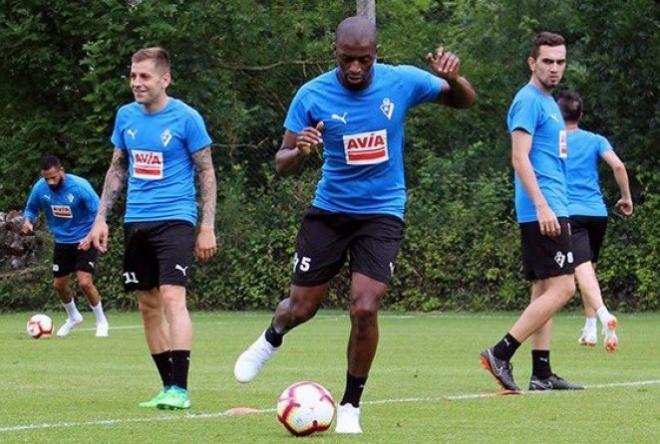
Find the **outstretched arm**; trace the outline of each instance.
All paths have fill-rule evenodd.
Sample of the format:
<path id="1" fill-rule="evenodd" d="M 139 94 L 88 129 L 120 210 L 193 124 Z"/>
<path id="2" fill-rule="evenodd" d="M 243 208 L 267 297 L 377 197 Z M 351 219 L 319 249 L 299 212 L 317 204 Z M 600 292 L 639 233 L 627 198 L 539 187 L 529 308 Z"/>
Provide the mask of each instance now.
<path id="1" fill-rule="evenodd" d="M 196 169 L 199 180 L 200 186 L 202 213 L 201 221 L 195 247 L 195 254 L 198 259 L 202 260 L 206 260 L 213 256 L 217 250 L 217 245 L 215 233 L 215 220 L 217 193 L 217 186 L 216 177 L 211 154 L 211 148 L 208 146 L 193 153 L 192 156 Z"/>
<path id="2" fill-rule="evenodd" d="M 95 248 L 102 252 L 107 251 L 108 237 L 109 232 L 106 220 L 123 188 L 128 172 L 128 161 L 125 151 L 115 147 L 110 166 L 107 172 L 104 184 L 100 203 L 93 227 L 88 236 Z"/>
<path id="3" fill-rule="evenodd" d="M 459 75 L 460 61 L 459 57 L 453 53 L 441 47 L 436 50 L 436 54 L 427 53 L 426 60 L 432 72 L 444 80 L 443 84 L 443 88 L 438 100 L 438 103 L 455 108 L 469 108 L 476 100 L 477 95 L 468 80 Z"/>
<path id="4" fill-rule="evenodd" d="M 625 216 L 630 216 L 633 212 L 633 204 L 630 191 L 627 172 L 624 164 L 612 149 L 602 153 L 602 158 L 606 161 L 613 171 L 615 179 L 619 187 L 621 197 L 615 205 L 615 206 L 620 213 Z"/>

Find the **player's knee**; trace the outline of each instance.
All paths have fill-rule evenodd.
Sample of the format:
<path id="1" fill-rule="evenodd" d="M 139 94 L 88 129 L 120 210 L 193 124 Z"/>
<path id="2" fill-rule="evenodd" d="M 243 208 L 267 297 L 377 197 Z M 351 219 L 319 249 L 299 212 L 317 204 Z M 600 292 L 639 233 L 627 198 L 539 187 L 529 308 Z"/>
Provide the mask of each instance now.
<path id="1" fill-rule="evenodd" d="M 318 308 L 313 302 L 309 301 L 302 300 L 298 300 L 290 305 L 289 311 L 290 317 L 294 323 L 296 325 L 306 321 L 312 318 L 315 314 Z"/>
<path id="2" fill-rule="evenodd" d="M 154 316 L 162 316 L 162 308 L 158 302 L 155 298 L 138 298 L 138 308 L 143 318 L 148 318 Z"/>
<path id="3" fill-rule="evenodd" d="M 576 287 L 575 282 L 571 274 L 571 278 L 562 280 L 560 288 L 560 294 L 562 298 L 566 301 L 570 300 L 570 298 L 574 295 L 576 291 Z"/>
<path id="4" fill-rule="evenodd" d="M 376 323 L 378 308 L 378 304 L 377 302 L 378 298 L 365 296 L 366 297 L 359 297 L 351 302 L 350 310 L 350 314 L 353 320 L 357 323 L 359 327 L 368 327 Z"/>
<path id="5" fill-rule="evenodd" d="M 93 279 L 91 277 L 87 276 L 88 277 L 79 277 L 78 280 L 78 284 L 79 288 L 85 292 L 87 292 L 93 289 L 94 285 L 93 283 Z"/>
<path id="6" fill-rule="evenodd" d="M 66 280 L 60 279 L 54 279 L 53 283 L 53 287 L 56 291 L 60 292 L 64 292 L 66 291 L 68 287 L 68 283 Z"/>

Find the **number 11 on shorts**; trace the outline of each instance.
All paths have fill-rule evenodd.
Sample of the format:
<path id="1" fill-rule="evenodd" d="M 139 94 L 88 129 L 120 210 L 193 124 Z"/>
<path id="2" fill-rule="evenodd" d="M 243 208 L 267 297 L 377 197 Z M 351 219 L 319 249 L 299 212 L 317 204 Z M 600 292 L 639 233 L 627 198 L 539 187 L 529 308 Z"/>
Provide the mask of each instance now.
<path id="1" fill-rule="evenodd" d="M 294 255 L 294 259 L 293 272 L 295 273 L 297 268 L 302 272 L 305 272 L 309 270 L 310 266 L 311 258 L 303 256 L 302 259 L 300 259 L 297 252 Z M 298 264 L 300 264 L 300 267 L 298 268 Z"/>

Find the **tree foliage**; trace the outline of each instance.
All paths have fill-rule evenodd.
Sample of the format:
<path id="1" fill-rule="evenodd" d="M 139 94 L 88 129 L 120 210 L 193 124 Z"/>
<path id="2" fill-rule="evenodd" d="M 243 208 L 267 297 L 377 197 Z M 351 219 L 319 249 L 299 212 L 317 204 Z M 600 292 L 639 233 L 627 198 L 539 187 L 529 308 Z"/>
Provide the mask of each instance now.
<path id="1" fill-rule="evenodd" d="M 300 177 L 276 178 L 271 162 L 281 140 L 283 116 L 296 89 L 306 80 L 334 66 L 331 45 L 335 24 L 354 12 L 355 2 L 285 1 L 105 0 L 90 2 L 6 0 L 0 14 L 0 209 L 20 208 L 37 176 L 37 158 L 47 151 L 61 156 L 67 169 L 88 178 L 99 191 L 111 153 L 109 139 L 116 107 L 131 100 L 127 77 L 131 53 L 144 46 L 164 45 L 172 55 L 174 83 L 169 93 L 190 103 L 203 114 L 214 141 L 214 156 L 219 178 L 218 231 L 223 251 L 209 264 L 197 268 L 191 291 L 190 304 L 201 308 L 271 308 L 287 291 L 290 258 L 300 217 L 312 195 L 321 159 L 313 159 Z M 424 65 L 424 54 L 441 44 L 462 56 L 462 71 L 480 95 L 477 106 L 461 112 L 425 105 L 410 113 L 407 130 L 407 177 L 410 198 L 407 219 L 407 238 L 402 247 L 395 282 L 384 303 L 392 307 L 427 310 L 451 308 L 519 308 L 527 299 L 527 284 L 520 279 L 519 236 L 512 209 L 512 177 L 505 117 L 512 96 L 530 77 L 525 62 L 531 36 L 542 29 L 559 32 L 567 38 L 569 65 L 563 85 L 578 89 L 585 99 L 584 127 L 608 137 L 630 171 L 637 210 L 631 221 L 611 220 L 599 272 L 604 292 L 621 309 L 658 309 L 660 285 L 656 276 L 660 213 L 658 155 L 658 129 L 660 125 L 658 7 L 652 0 L 611 1 L 491 0 L 381 0 L 377 6 L 380 39 L 379 58 L 385 62 Z M 48 250 L 31 273 L 0 281 L 4 308 L 37 306 L 49 300 Z M 113 221 L 113 250 L 102 259 L 98 283 L 110 306 L 131 307 L 135 300 L 120 290 L 121 225 Z M 328 303 L 341 306 L 347 295 L 347 276 L 335 279 Z M 616 202 L 618 190 L 608 170 L 602 174 L 608 204 Z"/>

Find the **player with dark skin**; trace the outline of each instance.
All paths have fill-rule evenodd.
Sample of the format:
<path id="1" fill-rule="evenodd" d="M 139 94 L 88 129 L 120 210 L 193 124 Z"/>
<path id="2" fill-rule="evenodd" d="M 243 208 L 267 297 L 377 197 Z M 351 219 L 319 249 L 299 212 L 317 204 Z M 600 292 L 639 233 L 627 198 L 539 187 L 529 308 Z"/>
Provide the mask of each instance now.
<path id="1" fill-rule="evenodd" d="M 379 66 L 389 66 L 377 64 L 377 33 L 375 25 L 364 17 L 350 17 L 339 24 L 336 34 L 336 41 L 333 47 L 337 61 L 336 78 L 337 96 L 348 97 L 344 103 L 348 108 L 343 117 L 333 114 L 331 118 L 344 123 L 344 131 L 349 131 L 346 119 L 359 119 L 364 115 L 358 114 L 357 103 L 352 94 L 363 94 L 374 89 Z M 376 353 L 379 338 L 378 311 L 382 299 L 389 285 L 389 279 L 377 279 L 351 267 L 350 312 L 351 327 L 347 350 L 349 387 L 351 377 L 361 381 L 359 392 L 354 398 L 359 402 L 359 398 Z M 274 335 L 280 337 L 290 330 L 313 317 L 328 293 L 329 279 L 320 278 L 323 282 L 303 282 L 299 285 L 294 277 L 289 297 L 281 301 L 277 307 L 269 331 Z M 432 96 L 438 104 L 456 108 L 468 108 L 476 99 L 476 94 L 467 80 L 459 74 L 460 60 L 455 54 L 439 47 L 434 54 L 430 53 L 425 57 L 430 70 L 435 76 L 424 73 L 437 82 L 439 91 Z M 274 158 L 277 172 L 284 176 L 300 172 L 306 158 L 320 147 L 326 124 L 318 117 L 316 123 L 305 127 L 299 133 L 286 128 L 281 147 Z M 260 362 L 247 372 L 242 365 L 253 358 L 240 356 L 234 373 L 240 382 L 249 382 L 269 357 L 254 359 Z M 343 428 L 341 411 L 342 401 L 338 412 L 337 433 L 362 433 L 357 420 L 348 426 Z M 302 256 L 301 263 L 295 258 L 295 263 L 304 273 L 308 258 Z M 365 125 L 354 127 L 350 131 L 373 131 Z M 354 214 L 369 213 L 358 207 Z M 379 255 L 378 251 L 372 249 L 370 255 Z M 390 99 L 386 98 L 383 103 L 388 104 Z"/>

